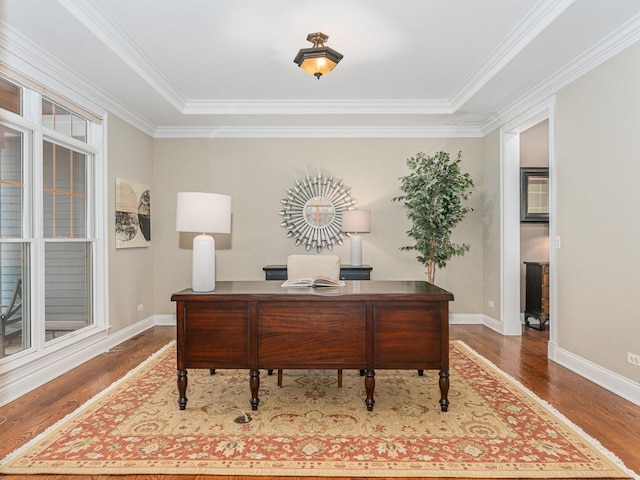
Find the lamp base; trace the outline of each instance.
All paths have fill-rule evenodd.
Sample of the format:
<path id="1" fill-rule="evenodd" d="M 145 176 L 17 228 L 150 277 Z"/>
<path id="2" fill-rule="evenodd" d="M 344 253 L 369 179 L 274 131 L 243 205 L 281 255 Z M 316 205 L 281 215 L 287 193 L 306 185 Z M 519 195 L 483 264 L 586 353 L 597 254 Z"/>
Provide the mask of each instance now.
<path id="1" fill-rule="evenodd" d="M 193 292 L 210 292 L 215 290 L 215 239 L 211 236 L 203 234 L 196 236 L 193 241 L 192 287 Z"/>
<path id="2" fill-rule="evenodd" d="M 362 266 L 362 237 L 359 235 L 351 235 L 351 243 L 350 247 L 351 249 L 350 253 L 351 257 L 351 265 L 357 267 Z"/>

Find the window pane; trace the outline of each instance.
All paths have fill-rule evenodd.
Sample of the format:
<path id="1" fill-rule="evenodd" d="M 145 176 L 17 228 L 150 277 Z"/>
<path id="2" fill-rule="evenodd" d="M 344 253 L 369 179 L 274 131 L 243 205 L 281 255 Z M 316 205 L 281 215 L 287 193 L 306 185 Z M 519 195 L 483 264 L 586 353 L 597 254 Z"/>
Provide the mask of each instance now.
<path id="1" fill-rule="evenodd" d="M 0 313 L 0 358 L 19 352 L 30 347 L 31 338 L 28 311 L 28 302 L 23 294 L 23 286 L 26 280 L 24 274 L 28 269 L 26 262 L 28 258 L 28 245 L 20 243 L 0 243 L 0 300 L 1 304 Z"/>
<path id="2" fill-rule="evenodd" d="M 19 115 L 21 114 L 22 94 L 21 88 L 2 78 L 0 78 L 0 108 L 10 111 Z"/>
<path id="3" fill-rule="evenodd" d="M 71 136 L 71 112 L 68 110 L 58 105 L 54 104 L 54 128 L 57 132 Z"/>
<path id="4" fill-rule="evenodd" d="M 45 334 L 48 341 L 89 325 L 93 323 L 91 304 L 91 289 L 89 272 L 91 267 L 91 244 L 71 242 L 57 243 L 45 244 Z"/>
<path id="5" fill-rule="evenodd" d="M 22 134 L 0 126 L 0 237 L 22 237 L 22 199 L 23 191 L 22 168 Z"/>
<path id="6" fill-rule="evenodd" d="M 74 151 L 71 165 L 72 171 L 71 183 L 72 195 L 72 235 L 75 237 L 87 237 L 87 181 L 87 169 L 86 167 L 87 159 L 86 155 L 80 154 Z"/>
<path id="7" fill-rule="evenodd" d="M 51 129 L 55 129 L 54 126 L 54 104 L 46 99 L 43 98 L 42 103 L 42 118 L 43 126 Z"/>
<path id="8" fill-rule="evenodd" d="M 74 238 L 87 237 L 87 156 L 60 146 L 45 141 L 43 147 L 43 223 L 45 238 Z"/>
<path id="9" fill-rule="evenodd" d="M 43 125 L 60 133 L 70 136 L 84 142 L 87 140 L 87 121 L 77 115 L 73 114 L 67 109 L 49 100 L 43 98 L 42 103 L 42 117 Z"/>
<path id="10" fill-rule="evenodd" d="M 76 139 L 80 141 L 87 142 L 87 121 L 80 117 L 73 115 L 72 118 L 72 130 L 71 135 Z"/>

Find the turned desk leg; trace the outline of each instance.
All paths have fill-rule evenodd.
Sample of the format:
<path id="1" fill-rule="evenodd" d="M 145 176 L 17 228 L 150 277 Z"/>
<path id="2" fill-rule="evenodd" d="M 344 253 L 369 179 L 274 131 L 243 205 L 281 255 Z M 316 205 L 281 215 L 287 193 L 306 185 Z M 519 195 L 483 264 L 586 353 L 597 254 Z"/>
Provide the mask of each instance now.
<path id="1" fill-rule="evenodd" d="M 449 403 L 448 398 L 448 392 L 450 383 L 449 378 L 449 374 L 448 370 L 440 370 L 439 375 L 439 385 L 441 393 L 441 397 L 440 402 L 442 412 L 447 412 Z"/>
<path id="2" fill-rule="evenodd" d="M 375 372 L 372 370 L 367 370 L 365 374 L 365 382 L 366 396 L 365 403 L 368 411 L 372 411 L 375 401 L 373 397 L 374 393 L 375 385 Z"/>
<path id="3" fill-rule="evenodd" d="M 187 369 L 177 369 L 177 386 L 179 394 L 179 398 L 178 401 L 180 410 L 185 410 L 187 402 L 186 392 L 187 388 L 188 381 L 187 374 Z"/>
<path id="4" fill-rule="evenodd" d="M 250 382 L 251 398 L 250 403 L 251 401 L 251 407 L 254 411 L 258 409 L 259 400 L 258 395 L 260 382 L 259 375 L 260 375 L 259 370 L 250 370 Z"/>

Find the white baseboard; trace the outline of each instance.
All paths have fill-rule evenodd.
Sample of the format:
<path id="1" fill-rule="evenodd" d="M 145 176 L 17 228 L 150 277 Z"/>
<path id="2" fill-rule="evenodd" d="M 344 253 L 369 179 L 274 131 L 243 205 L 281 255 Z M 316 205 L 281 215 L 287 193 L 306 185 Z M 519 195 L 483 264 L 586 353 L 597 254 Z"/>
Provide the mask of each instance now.
<path id="1" fill-rule="evenodd" d="M 483 314 L 464 314 L 450 314 L 449 323 L 450 325 L 459 324 L 483 324 Z"/>
<path id="2" fill-rule="evenodd" d="M 574 354 L 566 350 L 559 348 L 555 343 L 549 342 L 548 351 L 548 357 L 555 362 L 571 370 L 581 376 L 593 382 L 619 396 L 639 406 L 640 406 L 640 384 L 633 382 L 629 379 Z"/>
<path id="3" fill-rule="evenodd" d="M 39 354 L 11 364 L 7 364 L 5 369 L 0 373 L 0 407 L 37 388 L 93 358 L 109 350 L 126 340 L 154 326 L 156 321 L 152 316 L 110 335 L 104 330 L 84 333 L 81 339 L 71 344 L 65 346 L 63 341 L 44 350 Z"/>
<path id="4" fill-rule="evenodd" d="M 450 325 L 473 325 L 473 324 L 486 326 L 499 333 L 503 334 L 503 324 L 502 322 L 484 314 L 451 314 L 449 322 Z"/>
<path id="5" fill-rule="evenodd" d="M 165 314 L 161 315 L 156 315 L 154 316 L 155 320 L 155 325 L 162 326 L 175 326 L 176 324 L 176 315 L 174 314 Z"/>

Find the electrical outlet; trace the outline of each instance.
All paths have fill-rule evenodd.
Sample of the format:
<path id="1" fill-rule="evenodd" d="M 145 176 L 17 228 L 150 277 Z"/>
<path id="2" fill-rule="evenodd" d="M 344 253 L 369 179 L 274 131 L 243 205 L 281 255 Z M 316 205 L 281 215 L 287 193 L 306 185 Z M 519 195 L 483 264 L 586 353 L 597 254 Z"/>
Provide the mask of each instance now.
<path id="1" fill-rule="evenodd" d="M 488 305 L 490 308 L 494 308 L 495 306 L 494 301 L 490 300 L 488 301 Z"/>
<path id="2" fill-rule="evenodd" d="M 628 352 L 628 362 L 636 366 L 640 366 L 640 355 L 635 354 Z"/>
<path id="3" fill-rule="evenodd" d="M 139 304 L 137 308 L 138 311 L 142 311 L 144 307 L 143 304 Z"/>

